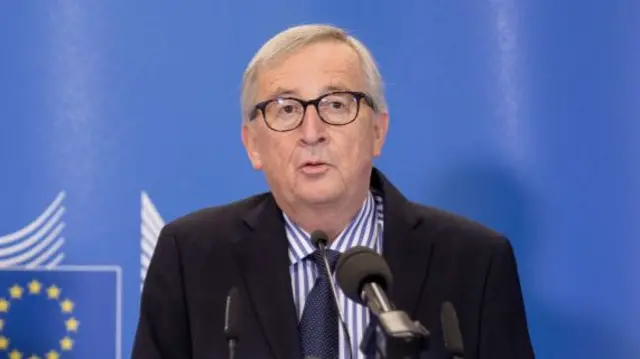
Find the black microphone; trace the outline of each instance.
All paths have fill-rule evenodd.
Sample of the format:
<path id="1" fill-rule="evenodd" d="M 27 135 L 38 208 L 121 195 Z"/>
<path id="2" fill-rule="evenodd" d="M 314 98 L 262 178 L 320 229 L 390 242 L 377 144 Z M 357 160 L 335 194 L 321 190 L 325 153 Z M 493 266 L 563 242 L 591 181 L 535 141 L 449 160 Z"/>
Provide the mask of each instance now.
<path id="1" fill-rule="evenodd" d="M 236 346 L 239 339 L 239 329 L 241 316 L 240 311 L 240 295 L 238 290 L 234 285 L 230 290 L 226 300 L 225 313 L 224 332 L 228 343 L 229 351 L 229 359 L 234 359 Z"/>
<path id="2" fill-rule="evenodd" d="M 463 338 L 460 330 L 458 318 L 456 312 L 452 303 L 446 301 L 442 303 L 441 316 L 441 323 L 443 331 L 444 343 L 446 348 L 453 359 L 463 359 L 464 355 Z"/>
<path id="3" fill-rule="evenodd" d="M 429 345 L 428 341 L 430 334 L 419 322 L 412 321 L 406 312 L 396 309 L 385 293 L 391 288 L 393 280 L 391 271 L 383 257 L 368 247 L 357 246 L 348 250 L 343 254 L 338 262 L 336 269 L 337 280 L 345 295 L 354 301 L 366 306 L 376 315 L 379 323 L 387 337 L 386 347 L 387 353 L 394 353 L 393 357 L 404 358 L 419 358 L 421 354 L 427 350 Z M 362 343 L 365 348 L 373 344 Z"/>
<path id="4" fill-rule="evenodd" d="M 347 297 L 356 302 L 369 307 L 373 313 L 379 316 L 382 313 L 391 311 L 395 309 L 394 305 L 388 299 L 386 292 L 391 288 L 393 279 L 391 272 L 385 260 L 376 252 L 366 247 L 358 246 L 350 249 L 343 254 L 338 262 L 336 269 L 337 279 L 340 286 Z"/>
<path id="5" fill-rule="evenodd" d="M 326 253 L 326 247 L 329 241 L 327 234 L 319 229 L 311 233 L 311 240 L 314 246 L 320 250 L 322 254 L 324 264 L 325 272 L 329 279 L 331 286 L 332 294 L 339 320 L 346 337 L 348 345 L 349 358 L 352 359 L 353 357 L 351 338 L 348 329 L 340 311 L 340 306 L 335 288 L 335 284 Z"/>

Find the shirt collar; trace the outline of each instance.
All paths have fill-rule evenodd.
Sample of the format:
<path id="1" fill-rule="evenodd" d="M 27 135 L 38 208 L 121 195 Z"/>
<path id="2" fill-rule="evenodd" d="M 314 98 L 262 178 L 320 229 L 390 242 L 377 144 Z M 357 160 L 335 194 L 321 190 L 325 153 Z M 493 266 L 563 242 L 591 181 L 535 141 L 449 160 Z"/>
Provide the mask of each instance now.
<path id="1" fill-rule="evenodd" d="M 375 249 L 379 235 L 378 231 L 377 214 L 382 211 L 375 207 L 381 206 L 381 201 L 375 199 L 373 193 L 369 192 L 363 204 L 352 220 L 347 226 L 330 245 L 329 249 L 335 250 L 342 253 L 355 246 L 364 246 Z M 289 255 L 291 264 L 294 264 L 316 251 L 310 239 L 310 234 L 305 231 L 297 225 L 284 213 L 285 227 L 289 243 Z"/>

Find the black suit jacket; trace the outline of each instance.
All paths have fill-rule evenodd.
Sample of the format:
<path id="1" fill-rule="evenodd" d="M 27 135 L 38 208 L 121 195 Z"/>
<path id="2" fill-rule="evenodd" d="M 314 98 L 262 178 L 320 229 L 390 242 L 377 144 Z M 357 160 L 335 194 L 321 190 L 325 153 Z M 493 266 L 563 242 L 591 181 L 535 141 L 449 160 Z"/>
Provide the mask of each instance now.
<path id="1" fill-rule="evenodd" d="M 237 359 L 301 359 L 301 353 L 289 271 L 288 244 L 281 213 L 271 194 L 265 193 L 227 205 L 202 210 L 183 217 L 167 225 L 162 231 L 149 267 L 142 294 L 139 323 L 136 333 L 132 357 L 136 359 L 183 358 L 228 358 L 227 344 L 223 333 L 225 300 L 230 288 L 236 285 L 242 298 L 242 326 L 236 355 Z M 516 263 L 511 245 L 504 237 L 478 224 L 455 215 L 408 201 L 381 173 L 374 169 L 370 184 L 382 192 L 385 201 L 383 254 L 393 273 L 394 284 L 388 295 L 399 309 L 405 310 L 412 318 L 421 322 L 431 332 L 429 358 L 445 358 L 440 320 L 441 302 L 450 300 L 456 308 L 465 345 L 465 359 L 522 359 L 533 358 Z"/>

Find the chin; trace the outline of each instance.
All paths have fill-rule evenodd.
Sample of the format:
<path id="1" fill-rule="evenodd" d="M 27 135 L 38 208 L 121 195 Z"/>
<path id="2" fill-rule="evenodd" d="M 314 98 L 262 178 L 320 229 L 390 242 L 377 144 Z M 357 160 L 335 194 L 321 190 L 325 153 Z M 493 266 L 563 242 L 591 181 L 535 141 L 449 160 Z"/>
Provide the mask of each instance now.
<path id="1" fill-rule="evenodd" d="M 329 203 L 334 201 L 341 197 L 342 193 L 339 189 L 333 188 L 314 188 L 306 188 L 297 195 L 306 202 L 314 204 L 318 204 Z"/>

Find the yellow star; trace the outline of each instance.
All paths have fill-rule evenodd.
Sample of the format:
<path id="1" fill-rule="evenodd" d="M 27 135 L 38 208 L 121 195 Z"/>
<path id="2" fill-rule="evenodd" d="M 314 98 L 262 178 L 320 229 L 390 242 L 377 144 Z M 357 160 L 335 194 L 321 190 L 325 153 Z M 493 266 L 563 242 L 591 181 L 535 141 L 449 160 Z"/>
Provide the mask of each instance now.
<path id="1" fill-rule="evenodd" d="M 30 294 L 39 294 L 42 288 L 42 283 L 39 282 L 35 280 L 33 280 L 29 283 L 28 284 L 28 289 Z"/>
<path id="2" fill-rule="evenodd" d="M 60 355 L 55 351 L 53 349 L 46 354 L 46 359 L 58 359 Z"/>
<path id="3" fill-rule="evenodd" d="M 67 331 L 72 332 L 77 332 L 78 328 L 80 323 L 73 317 L 65 321 L 65 323 Z"/>
<path id="4" fill-rule="evenodd" d="M 4 320 L 2 319 L 0 319 L 0 331 L 4 329 Z"/>
<path id="5" fill-rule="evenodd" d="M 61 290 L 57 287 L 54 285 L 53 285 L 48 288 L 47 289 L 47 294 L 49 299 L 58 299 L 60 295 Z"/>
<path id="6" fill-rule="evenodd" d="M 72 339 L 68 337 L 64 337 L 60 342 L 61 347 L 63 351 L 68 351 L 72 349 L 73 345 L 73 341 Z"/>
<path id="7" fill-rule="evenodd" d="M 8 312 L 10 304 L 6 299 L 2 298 L 0 298 L 0 312 Z"/>
<path id="8" fill-rule="evenodd" d="M 63 313 L 70 313 L 72 312 L 74 307 L 74 303 L 70 300 L 68 299 L 66 299 L 60 303 L 62 310 Z"/>
<path id="9" fill-rule="evenodd" d="M 22 353 L 15 349 L 9 353 L 9 359 L 22 359 Z"/>
<path id="10" fill-rule="evenodd" d="M 23 288 L 17 284 L 16 284 L 10 288 L 9 291 L 11 298 L 15 299 L 19 299 L 22 297 L 23 293 Z"/>
<path id="11" fill-rule="evenodd" d="M 6 337 L 2 336 L 0 336 L 0 350 L 7 350 L 7 349 L 9 345 L 9 341 Z"/>

